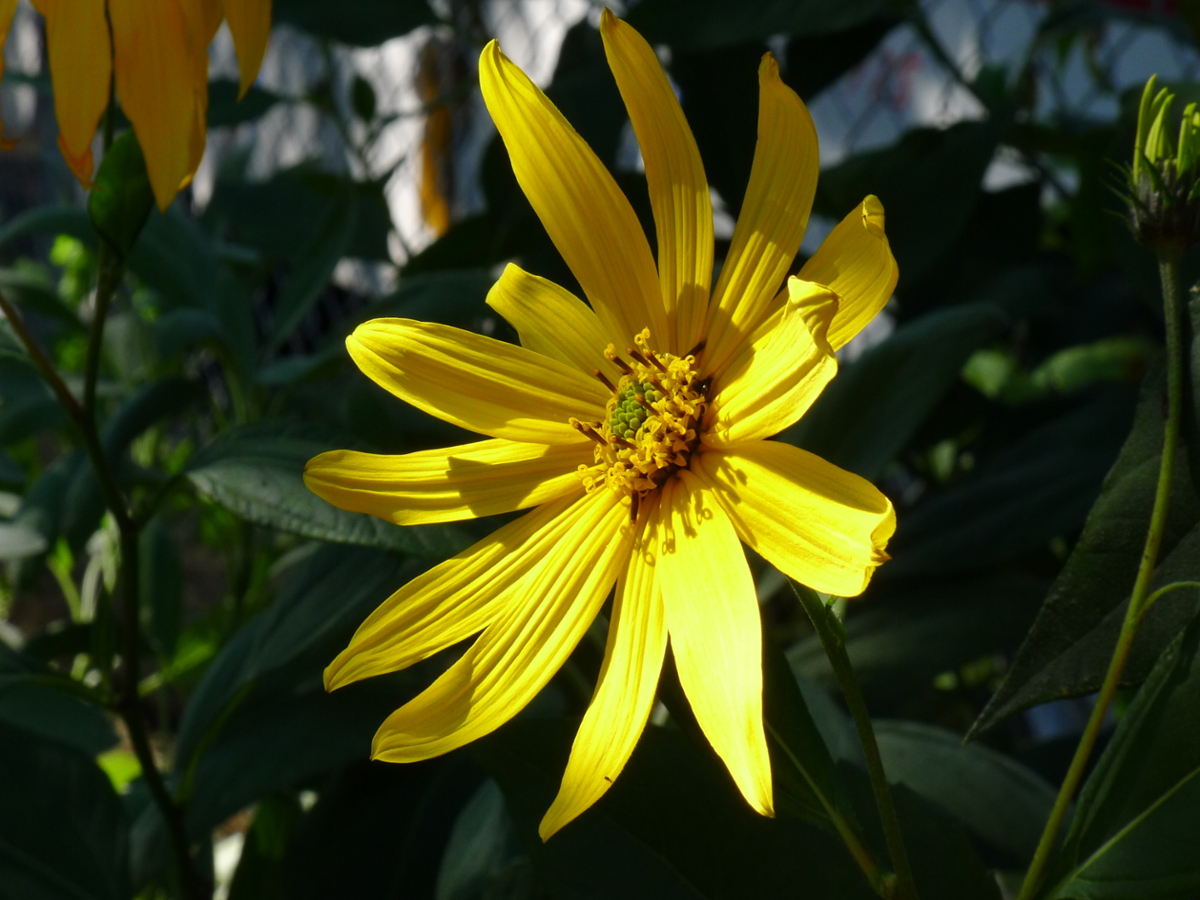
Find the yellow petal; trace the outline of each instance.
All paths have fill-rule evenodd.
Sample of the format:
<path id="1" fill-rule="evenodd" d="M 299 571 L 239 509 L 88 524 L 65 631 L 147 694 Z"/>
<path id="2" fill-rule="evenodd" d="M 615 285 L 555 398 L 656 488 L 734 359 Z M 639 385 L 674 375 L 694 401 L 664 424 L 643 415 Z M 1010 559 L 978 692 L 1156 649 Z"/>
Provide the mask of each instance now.
<path id="1" fill-rule="evenodd" d="M 764 439 L 783 431 L 805 413 L 837 371 L 837 360 L 824 335 L 837 308 L 837 297 L 825 287 L 793 278 L 789 280 L 790 298 L 786 306 L 760 326 L 750 340 L 744 343 L 716 384 L 717 391 L 706 417 L 705 445 L 720 448 Z"/>
<path id="2" fill-rule="evenodd" d="M 2 80 L 5 68 L 4 47 L 17 5 L 18 0 L 0 0 L 0 78 Z M 15 145 L 16 141 L 0 137 L 0 149 L 10 149 Z"/>
<path id="3" fill-rule="evenodd" d="M 506 591 L 525 577 L 564 536 L 585 512 L 585 500 L 568 496 L 547 504 L 509 523 L 461 553 L 418 576 L 382 603 L 359 627 L 348 646 L 325 670 L 325 687 L 333 690 L 362 679 L 404 669 L 484 629 L 507 609 Z"/>
<path id="4" fill-rule="evenodd" d="M 708 185 L 699 151 L 678 101 L 653 49 L 635 30 L 605 9 L 600 22 L 607 58 L 627 108 L 643 159 L 657 235 L 659 280 L 671 333 L 667 350 L 681 355 L 697 344 L 703 335 L 713 263 L 712 208 Z"/>
<path id="5" fill-rule="evenodd" d="M 632 538 L 628 509 L 615 492 L 599 490 L 577 503 L 579 514 L 555 547 L 544 550 L 536 567 L 508 589 L 506 611 L 483 632 L 469 650 L 430 687 L 386 719 L 375 736 L 371 757 L 392 762 L 411 762 L 440 755 L 490 733 L 520 711 L 556 673 L 587 630 L 628 559 Z"/>
<path id="6" fill-rule="evenodd" d="M 612 786 L 633 751 L 652 710 L 667 642 L 667 634 L 662 599 L 653 575 L 657 549 L 648 530 L 633 548 L 627 573 L 618 583 L 603 664 L 594 696 L 578 731 L 558 795 L 540 823 L 539 834 L 544 841 L 595 803 Z M 654 497 L 642 511 L 647 520 L 658 504 Z"/>
<path id="7" fill-rule="evenodd" d="M 531 274 L 510 263 L 489 293 L 487 303 L 508 321 L 518 332 L 522 346 L 576 368 L 590 377 L 596 368 L 600 368 L 611 380 L 619 377 L 619 371 L 602 353 L 612 339 L 606 335 L 595 313 L 574 295 L 549 280 Z"/>
<path id="8" fill-rule="evenodd" d="M 402 525 L 457 521 L 532 507 L 583 489 L 576 467 L 594 464 L 591 444 L 540 445 L 499 440 L 489 440 L 463 446 L 398 455 L 381 455 L 345 450 L 326 452 L 307 462 L 304 483 L 313 492 L 340 509 L 366 513 Z"/>
<path id="9" fill-rule="evenodd" d="M 603 418 L 610 393 L 599 381 L 569 366 L 520 347 L 444 325 L 403 319 L 376 319 L 359 326 L 346 342 L 351 356 L 362 371 L 388 391 L 428 413 L 466 429 L 498 438 L 535 443 L 570 443 L 588 440 L 569 424 L 571 416 L 594 422 Z"/>
<path id="10" fill-rule="evenodd" d="M 45 19 L 47 47 L 52 78 L 56 115 L 59 127 L 59 146 L 69 166 L 85 189 L 91 185 L 94 166 L 91 146 L 99 121 L 108 103 L 111 74 L 111 52 L 104 0 L 35 0 L 35 6 Z"/>
<path id="11" fill-rule="evenodd" d="M 714 494 L 686 469 L 664 487 L 658 517 L 660 555 L 657 570 L 671 643 L 680 681 L 698 722 L 715 751 L 722 758 L 747 802 L 760 814 L 773 816 L 772 778 L 762 719 L 762 665 L 761 620 L 752 576 L 734 528 Z"/>
<path id="12" fill-rule="evenodd" d="M 884 230 L 884 212 L 881 202 L 871 194 L 835 228 L 801 269 L 800 278 L 826 285 L 839 296 L 839 308 L 829 331 L 829 342 L 835 351 L 847 343 L 888 303 L 898 281 L 898 268 Z"/>
<path id="13" fill-rule="evenodd" d="M 646 237 L 630 204 L 600 160 L 540 90 L 501 52 L 494 40 L 481 53 L 479 76 L 483 97 L 509 153 L 515 177 L 600 319 L 606 334 L 622 349 L 632 345 L 634 335 L 647 327 L 661 340 L 668 332 L 654 264 Z"/>
<path id="14" fill-rule="evenodd" d="M 760 98 L 757 143 L 748 188 L 731 243 L 714 292 L 705 363 L 710 371 L 718 371 L 760 323 L 791 265 L 804 234 L 814 198 L 819 164 L 817 135 L 809 113 L 798 96 L 780 80 L 777 62 L 769 52 L 764 56 L 759 71 Z M 807 276 L 806 280 L 827 283 Z"/>
<path id="15" fill-rule="evenodd" d="M 702 453 L 695 469 L 715 491 L 743 541 L 787 575 L 819 591 L 843 597 L 857 596 L 865 589 L 875 568 L 889 558 L 883 550 L 895 529 L 895 513 L 890 500 L 868 481 L 797 447 L 766 440 L 726 451 Z"/>
<path id="16" fill-rule="evenodd" d="M 203 132 L 196 129 L 202 124 L 197 79 L 199 65 L 194 54 L 198 39 L 178 0 L 107 0 L 114 44 L 116 88 L 121 106 L 133 126 L 145 156 L 149 178 L 160 209 L 166 209 L 182 185 L 191 178 L 199 161 L 197 146 L 202 146 Z"/>
<path id="17" fill-rule="evenodd" d="M 266 50 L 271 28 L 271 0 L 224 0 L 225 14 L 238 58 L 240 81 L 239 99 L 243 96 L 256 79 Z"/>

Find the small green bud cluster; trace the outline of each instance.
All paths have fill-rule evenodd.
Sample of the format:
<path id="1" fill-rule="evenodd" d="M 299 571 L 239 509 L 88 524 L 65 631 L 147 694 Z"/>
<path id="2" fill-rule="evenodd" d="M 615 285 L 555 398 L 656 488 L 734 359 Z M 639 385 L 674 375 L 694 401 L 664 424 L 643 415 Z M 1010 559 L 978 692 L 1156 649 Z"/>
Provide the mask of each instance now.
<path id="1" fill-rule="evenodd" d="M 1196 103 L 1189 103 L 1183 111 L 1177 140 L 1171 140 L 1171 109 L 1176 96 L 1167 88 L 1157 89 L 1156 75 L 1147 82 L 1140 104 L 1133 162 L 1127 173 L 1130 192 L 1127 197 L 1130 207 L 1133 231 L 1139 241 L 1152 249 L 1181 251 L 1200 241 L 1200 114 Z"/>
<path id="2" fill-rule="evenodd" d="M 633 440 L 650 414 L 648 405 L 662 399 L 663 395 L 649 382 L 634 382 L 618 393 L 616 403 L 610 418 L 610 428 L 613 435 L 628 440 Z M 644 404 L 637 399 L 639 395 L 643 398 Z"/>

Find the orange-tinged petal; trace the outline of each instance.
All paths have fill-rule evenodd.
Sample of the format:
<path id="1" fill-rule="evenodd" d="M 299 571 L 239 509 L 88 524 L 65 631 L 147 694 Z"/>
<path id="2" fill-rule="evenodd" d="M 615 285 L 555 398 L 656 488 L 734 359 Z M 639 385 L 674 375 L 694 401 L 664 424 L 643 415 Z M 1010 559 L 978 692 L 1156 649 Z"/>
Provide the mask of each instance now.
<path id="1" fill-rule="evenodd" d="M 898 280 L 898 268 L 884 230 L 884 210 L 879 200 L 871 194 L 829 234 L 816 252 L 801 269 L 800 278 L 826 285 L 839 296 L 839 307 L 829 331 L 830 344 L 835 351 L 847 343 L 888 303 Z"/>
<path id="2" fill-rule="evenodd" d="M 344 510 L 367 513 L 401 525 L 447 522 L 503 513 L 532 507 L 582 489 L 577 466 L 594 464 L 591 444 L 540 445 L 499 440 L 490 440 L 462 446 L 400 455 L 383 455 L 344 450 L 326 452 L 309 461 L 303 478 L 307 487 L 328 502 Z"/>
<path id="3" fill-rule="evenodd" d="M 705 445 L 718 448 L 762 440 L 786 429 L 805 413 L 837 372 L 837 359 L 824 336 L 838 306 L 836 295 L 823 286 L 791 278 L 789 282 L 790 298 L 786 306 L 762 324 L 749 341 L 744 342 L 715 386 L 717 390 L 706 416 Z"/>
<path id="4" fill-rule="evenodd" d="M 778 63 L 770 53 L 765 55 L 759 70 L 760 97 L 757 144 L 748 189 L 713 296 L 705 363 L 708 371 L 718 372 L 765 317 L 800 245 L 811 211 L 819 167 L 817 135 L 809 113 L 800 98 L 780 80 Z M 827 283 L 807 275 L 806 280 Z"/>
<path id="5" fill-rule="evenodd" d="M 233 40 L 238 60 L 240 79 L 239 98 L 245 94 L 257 77 L 268 43 L 271 27 L 271 0 L 224 0 L 225 14 Z"/>
<path id="6" fill-rule="evenodd" d="M 487 303 L 508 321 L 518 332 L 522 346 L 572 366 L 591 376 L 597 367 L 614 381 L 621 373 L 602 353 L 612 339 L 607 337 L 595 313 L 570 292 L 548 280 L 529 273 L 510 263 L 488 294 Z"/>
<path id="7" fill-rule="evenodd" d="M 361 624 L 348 645 L 325 670 L 325 687 L 333 690 L 362 679 L 404 669 L 477 633 L 497 619 L 507 608 L 508 590 L 523 579 L 570 530 L 584 512 L 582 497 L 566 497 L 546 504 L 505 525 L 471 547 L 410 581 L 385 601 Z"/>
<path id="8" fill-rule="evenodd" d="M 405 319 L 376 319 L 359 326 L 346 342 L 350 355 L 365 374 L 389 392 L 430 414 L 464 428 L 493 437 L 536 443 L 570 443 L 588 440 L 569 424 L 572 416 L 592 422 L 603 418 L 610 393 L 600 382 L 563 363 L 519 347 L 448 326 Z"/>
<path id="9" fill-rule="evenodd" d="M 663 604 L 654 574 L 658 550 L 648 529 L 634 545 L 627 572 L 617 585 L 604 660 L 596 690 L 577 733 L 559 792 L 538 828 L 544 841 L 596 802 L 616 780 L 637 743 L 652 710 L 667 643 L 667 633 Z M 653 497 L 642 510 L 643 522 L 656 513 L 657 497 Z"/>
<path id="10" fill-rule="evenodd" d="M 671 332 L 666 350 L 683 355 L 703 337 L 713 263 L 713 215 L 708 185 L 699 151 L 678 101 L 653 49 L 634 29 L 605 9 L 600 22 L 607 58 L 627 108 L 643 158 L 657 234 L 659 280 Z"/>
<path id="11" fill-rule="evenodd" d="M 762 718 L 762 666 L 761 621 L 753 580 L 735 529 L 711 490 L 686 469 L 664 487 L 656 523 L 660 550 L 657 572 L 665 609 L 670 641 L 682 687 L 704 733 L 725 764 L 747 802 L 761 815 L 773 815 L 772 777 Z"/>
<path id="12" fill-rule="evenodd" d="M 633 344 L 633 337 L 647 327 L 661 340 L 668 332 L 654 262 L 647 241 L 632 207 L 603 164 L 543 93 L 501 51 L 494 40 L 481 52 L 479 76 L 483 97 L 509 153 L 515 177 L 602 322 L 606 335 L 622 349 Z"/>
<path id="13" fill-rule="evenodd" d="M 705 452 L 692 467 L 715 492 L 742 540 L 784 573 L 819 591 L 843 597 L 858 596 L 866 587 L 875 568 L 888 559 L 884 549 L 896 526 L 895 514 L 890 500 L 868 481 L 797 447 L 773 441 L 762 441 L 725 451 Z"/>
<path id="14" fill-rule="evenodd" d="M 133 126 L 144 153 L 150 182 L 160 209 L 165 209 L 192 175 L 199 162 L 198 148 L 203 146 L 201 91 L 207 89 L 197 83 L 199 67 L 194 53 L 198 40 L 179 0 L 108 0 L 115 52 L 115 70 L 117 94 L 122 107 Z"/>
<path id="15" fill-rule="evenodd" d="M 84 187 L 90 187 L 94 169 L 92 142 L 100 119 L 108 103 L 112 68 L 108 25 L 106 21 L 104 0 L 35 0 L 34 5 L 45 19 L 47 46 L 59 132 L 59 147 L 70 168 Z"/>
<path id="16" fill-rule="evenodd" d="M 490 733 L 520 711 L 556 673 L 587 630 L 628 559 L 633 531 L 628 522 L 628 508 L 614 492 L 601 490 L 588 495 L 577 504 L 578 514 L 558 545 L 545 551 L 534 569 L 507 590 L 505 613 L 486 628 L 469 650 L 430 687 L 385 720 L 373 741 L 372 758 L 393 762 L 410 762 L 437 756 Z"/>

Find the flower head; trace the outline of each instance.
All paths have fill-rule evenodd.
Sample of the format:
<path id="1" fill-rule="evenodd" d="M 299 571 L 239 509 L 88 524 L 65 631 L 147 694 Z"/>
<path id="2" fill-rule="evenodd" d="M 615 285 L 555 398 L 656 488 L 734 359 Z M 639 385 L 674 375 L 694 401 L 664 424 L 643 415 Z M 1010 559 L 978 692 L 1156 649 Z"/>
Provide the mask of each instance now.
<path id="1" fill-rule="evenodd" d="M 536 86 L 491 43 L 479 61 L 482 90 L 524 191 L 591 303 L 510 264 L 487 299 L 519 332 L 521 347 L 436 324 L 391 318 L 364 323 L 346 343 L 365 374 L 409 404 L 489 438 L 466 446 L 390 457 L 338 450 L 312 459 L 305 474 L 309 488 L 336 505 L 404 524 L 450 521 L 526 508 L 533 510 L 403 587 L 370 616 L 325 673 L 328 688 L 404 667 L 476 634 L 475 642 L 432 686 L 386 719 L 375 738 L 373 756 L 390 761 L 417 761 L 449 751 L 496 729 L 528 703 L 564 663 L 616 585 L 603 670 L 573 747 L 560 793 L 540 826 L 546 838 L 595 802 L 618 776 L 648 719 L 668 642 L 697 721 L 750 805 L 765 816 L 773 813 L 771 774 L 762 720 L 761 620 L 743 541 L 787 574 L 819 590 L 847 597 L 863 591 L 896 524 L 891 503 L 869 483 L 791 445 L 765 440 L 799 419 L 837 370 L 835 353 L 889 300 L 898 273 L 883 232 L 883 209 L 872 196 L 848 216 L 782 291 L 812 205 L 818 166 L 815 129 L 800 99 L 784 85 L 769 53 L 760 66 L 759 140 L 743 211 L 714 288 L 711 198 L 696 145 L 652 48 L 629 26 L 605 12 L 600 30 L 642 151 L 658 237 L 657 267 L 632 209 L 607 170 Z"/>
<path id="2" fill-rule="evenodd" d="M 1140 242 L 1153 249 L 1165 249 L 1179 252 L 1200 241 L 1200 146 L 1200 111 L 1195 103 L 1188 104 L 1182 113 L 1177 140 L 1171 140 L 1172 107 L 1176 96 L 1167 88 L 1158 89 L 1156 75 L 1147 80 L 1140 103 L 1133 160 L 1128 170 L 1128 200 L 1134 234 Z"/>
<path id="3" fill-rule="evenodd" d="M 45 19 L 48 51 L 60 135 L 58 144 L 70 168 L 85 188 L 90 186 L 93 173 L 92 139 L 109 100 L 111 85 L 142 146 L 151 183 L 160 209 L 164 209 L 196 172 L 205 146 L 208 74 L 207 48 L 223 19 L 228 22 L 238 55 L 243 95 L 257 75 L 270 31 L 271 0 L 31 0 Z M 16 6 L 15 0 L 0 0 L 0 45 L 7 34 Z"/>

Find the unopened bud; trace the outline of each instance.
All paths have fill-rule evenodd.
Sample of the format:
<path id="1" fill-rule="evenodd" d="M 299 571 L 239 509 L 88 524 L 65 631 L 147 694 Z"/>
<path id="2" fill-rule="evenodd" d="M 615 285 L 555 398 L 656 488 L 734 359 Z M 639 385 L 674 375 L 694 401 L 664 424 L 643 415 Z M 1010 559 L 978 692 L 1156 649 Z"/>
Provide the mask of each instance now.
<path id="1" fill-rule="evenodd" d="M 1129 193 L 1126 198 L 1129 204 L 1133 231 L 1139 242 L 1157 251 L 1167 250 L 1180 252 L 1200 241 L 1200 132 L 1200 114 L 1195 103 L 1189 104 L 1183 112 L 1177 137 L 1173 139 L 1171 111 L 1175 96 L 1168 88 L 1158 88 L 1156 76 L 1152 76 L 1146 84 L 1140 103 L 1133 160 L 1128 172 Z"/>

